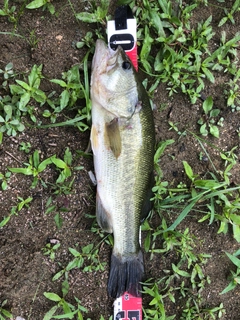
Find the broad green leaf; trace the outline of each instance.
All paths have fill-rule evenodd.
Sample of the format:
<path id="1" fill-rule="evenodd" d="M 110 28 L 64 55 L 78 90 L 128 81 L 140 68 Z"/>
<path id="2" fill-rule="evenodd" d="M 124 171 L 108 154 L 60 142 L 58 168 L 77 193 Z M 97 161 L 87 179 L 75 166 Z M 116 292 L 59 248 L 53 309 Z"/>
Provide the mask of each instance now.
<path id="1" fill-rule="evenodd" d="M 228 17 L 223 17 L 220 21 L 218 25 L 218 27 L 220 27 L 224 24 L 225 24 L 228 19 Z"/>
<path id="2" fill-rule="evenodd" d="M 60 107 L 62 111 L 68 104 L 70 96 L 70 94 L 68 90 L 65 90 L 61 93 L 60 98 Z"/>
<path id="3" fill-rule="evenodd" d="M 212 109 L 210 112 L 210 117 L 217 117 L 219 115 L 220 111 L 219 109 Z"/>
<path id="4" fill-rule="evenodd" d="M 43 114 L 41 114 L 45 117 L 50 117 L 51 116 L 51 112 L 48 110 L 44 110 Z"/>
<path id="5" fill-rule="evenodd" d="M 60 174 L 57 180 L 56 181 L 57 184 L 60 184 L 64 182 L 67 177 L 66 176 L 64 171 L 65 169 L 60 173 Z"/>
<path id="6" fill-rule="evenodd" d="M 158 163 L 157 162 L 167 146 L 172 144 L 176 141 L 174 140 L 170 139 L 172 140 L 167 140 L 159 143 L 157 147 L 157 149 L 154 156 L 154 163 Z"/>
<path id="7" fill-rule="evenodd" d="M 54 156 L 49 158 L 48 158 L 42 161 L 38 166 L 38 168 L 37 168 L 39 173 L 45 170 L 47 166 L 48 165 L 52 163 L 52 160 Z"/>
<path id="8" fill-rule="evenodd" d="M 53 15 L 55 12 L 55 8 L 51 2 L 48 2 L 48 8 L 49 12 Z"/>
<path id="9" fill-rule="evenodd" d="M 71 176 L 71 169 L 68 167 L 67 167 L 63 170 L 63 174 L 65 178 L 65 179 Z"/>
<path id="10" fill-rule="evenodd" d="M 193 181 L 194 180 L 194 176 L 191 166 L 185 161 L 183 161 L 184 168 L 185 172 L 189 179 Z"/>
<path id="11" fill-rule="evenodd" d="M 5 11 L 1 9 L 0 12 L 0 16 L 7 16 L 8 15 Z"/>
<path id="12" fill-rule="evenodd" d="M 207 114 L 208 114 L 212 108 L 213 106 L 213 100 L 211 96 L 209 96 L 203 103 L 203 109 L 206 115 Z"/>
<path id="13" fill-rule="evenodd" d="M 79 257 L 80 255 L 80 254 L 77 250 L 73 248 L 69 248 L 70 253 L 75 257 Z"/>
<path id="14" fill-rule="evenodd" d="M 25 201 L 25 205 L 26 203 L 30 203 L 33 199 L 32 197 L 27 197 L 29 198 L 25 199 L 24 203 Z"/>
<path id="15" fill-rule="evenodd" d="M 8 168 L 8 170 L 14 173 L 21 173 L 25 175 L 33 175 L 33 170 L 32 166 L 29 165 L 27 168 Z"/>
<path id="16" fill-rule="evenodd" d="M 228 106 L 232 106 L 233 105 L 235 100 L 235 96 L 234 95 L 230 95 L 227 100 L 227 104 Z"/>
<path id="17" fill-rule="evenodd" d="M 55 210 L 56 206 L 57 205 L 54 205 L 50 206 L 46 209 L 45 214 L 48 214 Z"/>
<path id="18" fill-rule="evenodd" d="M 82 248 L 82 252 L 85 254 L 89 254 L 92 250 L 93 248 L 93 244 L 92 243 Z"/>
<path id="19" fill-rule="evenodd" d="M 235 2 L 232 7 L 232 10 L 231 10 L 233 13 L 238 10 L 239 12 L 240 10 L 240 0 L 235 0 Z"/>
<path id="20" fill-rule="evenodd" d="M 66 314 L 71 314 L 71 308 L 70 308 L 72 305 L 64 300 L 63 300 L 61 304 L 64 312 Z M 68 319 L 73 319 L 73 316 L 72 316 Z"/>
<path id="21" fill-rule="evenodd" d="M 65 269 L 61 270 L 53 276 L 52 281 L 56 281 L 57 280 L 65 273 Z"/>
<path id="22" fill-rule="evenodd" d="M 12 69 L 13 67 L 13 62 L 12 64 L 11 62 L 7 64 L 5 68 L 6 71 L 8 71 Z"/>
<path id="23" fill-rule="evenodd" d="M 21 123 L 20 122 L 17 128 L 18 131 L 21 132 L 25 130 L 25 126 Z"/>
<path id="24" fill-rule="evenodd" d="M 230 218 L 235 224 L 240 225 L 240 215 L 236 214 L 230 214 Z"/>
<path id="25" fill-rule="evenodd" d="M 57 213 L 54 217 L 54 220 L 58 229 L 62 229 L 61 228 L 63 224 L 63 219 L 60 214 L 61 213 Z"/>
<path id="26" fill-rule="evenodd" d="M 67 271 L 69 271 L 73 269 L 74 268 L 81 268 L 84 262 L 84 259 L 81 257 L 77 258 L 73 259 L 75 260 L 70 261 L 66 268 Z"/>
<path id="27" fill-rule="evenodd" d="M 180 270 L 176 265 L 172 263 L 172 267 L 173 271 L 181 276 L 186 277 L 190 277 L 190 274 L 187 272 L 183 270 Z"/>
<path id="28" fill-rule="evenodd" d="M 159 36 L 166 37 L 166 34 L 165 34 L 161 19 L 160 20 L 160 16 L 159 13 L 153 10 L 151 10 L 150 13 L 151 18 L 153 26 L 154 26 L 157 31 L 158 35 Z"/>
<path id="29" fill-rule="evenodd" d="M 46 207 L 50 206 L 50 205 L 52 202 L 52 196 L 50 196 L 47 201 L 46 206 Z"/>
<path id="30" fill-rule="evenodd" d="M 19 109 L 22 111 L 26 111 L 25 108 L 28 103 L 30 100 L 31 96 L 29 92 L 25 92 L 22 96 L 21 94 L 21 98 L 19 104 Z"/>
<path id="31" fill-rule="evenodd" d="M 206 76 L 209 81 L 213 83 L 215 82 L 215 79 L 212 73 L 208 68 L 204 67 L 202 67 L 202 70 Z"/>
<path id="32" fill-rule="evenodd" d="M 41 78 L 40 79 L 42 69 L 42 65 L 41 64 L 38 68 L 37 65 L 34 65 L 32 68 L 30 73 L 28 77 L 29 85 L 32 89 L 33 88 L 37 89 L 38 88 L 40 84 Z M 47 2 L 46 0 L 45 2 Z"/>
<path id="33" fill-rule="evenodd" d="M 238 225 L 233 224 L 233 235 L 235 239 L 239 244 L 240 241 L 240 226 Z M 239 261 L 240 263 L 240 260 Z"/>
<path id="34" fill-rule="evenodd" d="M 154 40 L 151 38 L 150 34 L 149 29 L 146 24 L 145 29 L 145 34 L 143 42 L 142 47 L 140 54 L 140 59 L 143 65 L 146 70 L 146 71 L 150 73 L 152 68 L 148 61 L 149 53 L 150 53 L 152 44 Z"/>
<path id="35" fill-rule="evenodd" d="M 35 0 L 31 2 L 25 7 L 28 9 L 34 9 L 39 8 L 46 4 L 47 2 L 47 0 Z"/>
<path id="36" fill-rule="evenodd" d="M 64 161 L 69 165 L 71 165 L 72 161 L 72 154 L 68 147 L 67 147 L 65 151 L 64 157 Z"/>
<path id="37" fill-rule="evenodd" d="M 233 282 L 235 281 L 231 281 L 229 284 L 220 294 L 224 294 L 232 290 L 236 287 L 236 283 Z"/>
<path id="38" fill-rule="evenodd" d="M 219 183 L 218 181 L 210 180 L 195 180 L 194 183 L 195 186 L 198 187 L 204 188 L 206 189 L 210 189 L 214 188 L 219 187 Z"/>
<path id="39" fill-rule="evenodd" d="M 39 163 L 39 151 L 37 150 L 35 150 L 33 154 L 33 163 L 36 168 L 38 167 Z"/>
<path id="40" fill-rule="evenodd" d="M 45 94 L 42 90 L 38 89 L 35 89 L 32 95 L 33 99 L 34 99 L 38 102 L 40 103 L 44 103 L 47 99 L 46 95 Z"/>
<path id="41" fill-rule="evenodd" d="M 67 86 L 67 83 L 62 80 L 58 79 L 51 79 L 53 80 L 49 80 L 52 82 L 59 85 L 64 88 L 68 87 Z"/>
<path id="42" fill-rule="evenodd" d="M 59 168 L 63 169 L 67 167 L 67 164 L 62 160 L 58 158 L 52 158 L 52 162 Z"/>
<path id="43" fill-rule="evenodd" d="M 44 296 L 48 299 L 52 301 L 58 302 L 62 300 L 61 296 L 60 298 L 59 295 L 56 294 L 51 292 L 44 292 Z"/>
<path id="44" fill-rule="evenodd" d="M 10 220 L 11 216 L 11 215 L 8 216 L 3 218 L 3 219 L 0 223 L 0 228 L 4 227 L 8 222 Z"/>
<path id="45" fill-rule="evenodd" d="M 172 292 L 168 292 L 168 297 L 174 304 L 176 300 L 175 299 L 174 295 L 172 294 L 170 293 Z"/>
<path id="46" fill-rule="evenodd" d="M 19 125 L 19 120 L 15 119 L 9 122 L 11 125 L 15 125 L 15 126 Z"/>
<path id="47" fill-rule="evenodd" d="M 208 135 L 208 131 L 206 127 L 207 127 L 207 125 L 205 122 L 202 126 L 201 124 L 200 131 L 200 132 L 203 136 L 207 136 Z"/>
<path id="48" fill-rule="evenodd" d="M 214 137 L 219 138 L 219 130 L 217 126 L 215 125 L 210 124 L 210 129 L 209 127 L 210 132 Z"/>
<path id="49" fill-rule="evenodd" d="M 221 221 L 220 226 L 217 232 L 219 235 L 219 233 L 223 233 L 226 234 L 228 230 L 228 222 L 226 221 Z"/>
<path id="50" fill-rule="evenodd" d="M 57 310 L 59 307 L 60 306 L 56 305 L 52 307 L 44 316 L 43 320 L 52 320 L 52 318 L 54 314 Z"/>
<path id="51" fill-rule="evenodd" d="M 11 313 L 6 310 L 7 309 L 0 308 L 0 311 L 4 316 L 8 318 L 12 318 L 13 317 Z M 2 319 L 5 320 L 5 318 Z M 0 316 L 1 318 L 1 313 Z"/>
<path id="52" fill-rule="evenodd" d="M 25 82 L 21 80 L 16 80 L 17 83 L 23 88 L 28 91 L 31 91 L 32 88 Z"/>
<path id="53" fill-rule="evenodd" d="M 235 251 L 233 255 L 236 256 L 240 255 L 240 250 L 239 248 L 236 252 Z"/>
<path id="54" fill-rule="evenodd" d="M 67 294 L 69 290 L 69 284 L 67 280 L 64 280 L 62 283 L 62 290 L 63 296 L 64 298 Z"/>
<path id="55" fill-rule="evenodd" d="M 81 12 L 81 13 L 76 14 L 76 18 L 84 22 L 91 23 L 99 22 L 98 21 L 96 14 L 92 13 L 85 12 Z"/>
<path id="56" fill-rule="evenodd" d="M 4 105 L 4 110 L 7 116 L 6 120 L 8 121 L 12 116 L 12 106 L 8 104 L 6 105 Z"/>
<path id="57" fill-rule="evenodd" d="M 73 170 L 83 170 L 84 168 L 84 166 L 78 166 L 73 168 L 75 169 Z"/>
<path id="58" fill-rule="evenodd" d="M 199 200 L 201 198 L 201 194 L 197 196 L 190 202 L 191 203 L 187 205 L 179 215 L 176 220 L 172 223 L 172 225 L 165 230 L 160 233 L 166 232 L 172 230 L 174 230 L 184 219 L 189 213 L 191 210 Z"/>
<path id="59" fill-rule="evenodd" d="M 21 95 L 25 93 L 25 91 L 21 86 L 15 85 L 10 85 L 9 88 L 10 86 L 11 94 L 15 95 L 13 94 L 16 94 Z"/>
<path id="60" fill-rule="evenodd" d="M 146 252 L 148 252 L 150 248 L 151 242 L 151 234 L 152 233 L 148 232 L 146 237 L 144 241 L 144 248 Z"/>
<path id="61" fill-rule="evenodd" d="M 6 190 L 7 188 L 7 182 L 8 181 L 4 180 L 1 185 L 2 190 Z"/>
<path id="62" fill-rule="evenodd" d="M 228 257 L 236 267 L 240 269 L 240 259 L 239 259 L 235 256 L 227 252 L 226 253 L 226 254 Z"/>
<path id="63" fill-rule="evenodd" d="M 33 199 L 32 197 L 28 197 L 26 200 L 22 200 L 18 205 L 18 211 L 20 211 L 26 204 L 30 203 Z"/>

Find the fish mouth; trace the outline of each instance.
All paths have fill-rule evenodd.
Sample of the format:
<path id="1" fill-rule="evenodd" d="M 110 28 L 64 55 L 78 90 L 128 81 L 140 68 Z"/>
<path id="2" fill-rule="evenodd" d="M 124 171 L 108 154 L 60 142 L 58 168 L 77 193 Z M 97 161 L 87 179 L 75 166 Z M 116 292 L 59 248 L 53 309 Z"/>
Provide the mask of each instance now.
<path id="1" fill-rule="evenodd" d="M 96 43 L 95 51 L 92 63 L 92 72 L 94 73 L 101 74 L 107 72 L 107 73 L 115 67 L 117 63 L 117 59 L 119 54 L 120 53 L 122 48 L 119 46 L 116 51 L 113 50 L 109 48 L 103 40 L 99 39 L 98 39 Z"/>

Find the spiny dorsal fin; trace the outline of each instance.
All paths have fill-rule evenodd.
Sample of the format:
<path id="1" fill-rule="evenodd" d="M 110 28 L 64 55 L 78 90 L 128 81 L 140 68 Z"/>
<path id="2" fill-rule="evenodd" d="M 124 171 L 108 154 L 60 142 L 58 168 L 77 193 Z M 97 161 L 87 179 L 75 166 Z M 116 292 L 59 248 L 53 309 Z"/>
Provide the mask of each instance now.
<path id="1" fill-rule="evenodd" d="M 118 158 L 121 153 L 122 144 L 118 120 L 119 119 L 115 118 L 111 121 L 112 122 L 106 123 L 106 131 L 109 143 L 110 148 L 112 151 L 115 157 Z"/>

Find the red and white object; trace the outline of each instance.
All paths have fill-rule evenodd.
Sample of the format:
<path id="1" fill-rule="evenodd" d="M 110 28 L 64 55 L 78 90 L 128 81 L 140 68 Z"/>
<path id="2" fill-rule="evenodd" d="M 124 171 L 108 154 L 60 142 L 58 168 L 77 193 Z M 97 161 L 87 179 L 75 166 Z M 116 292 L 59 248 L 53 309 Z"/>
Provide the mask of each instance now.
<path id="1" fill-rule="evenodd" d="M 113 320 L 142 320 L 142 298 L 140 297 L 135 297 L 130 294 L 126 292 L 120 297 L 118 298 L 114 301 L 114 316 Z"/>

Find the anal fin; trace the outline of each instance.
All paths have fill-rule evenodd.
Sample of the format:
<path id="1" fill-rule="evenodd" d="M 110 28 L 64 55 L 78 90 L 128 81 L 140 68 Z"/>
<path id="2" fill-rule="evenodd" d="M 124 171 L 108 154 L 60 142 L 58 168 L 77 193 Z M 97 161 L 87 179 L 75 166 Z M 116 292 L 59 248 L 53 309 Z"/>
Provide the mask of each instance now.
<path id="1" fill-rule="evenodd" d="M 102 229 L 104 231 L 110 233 L 114 232 L 113 231 L 111 219 L 111 217 L 107 212 L 104 207 L 103 208 L 102 202 L 97 192 L 96 199 L 96 216 L 98 224 Z"/>

